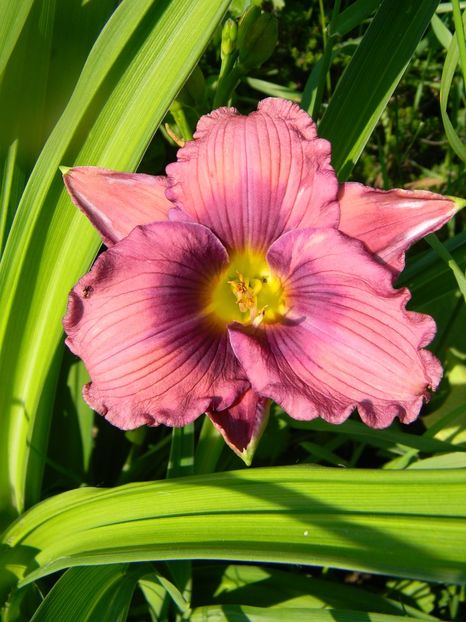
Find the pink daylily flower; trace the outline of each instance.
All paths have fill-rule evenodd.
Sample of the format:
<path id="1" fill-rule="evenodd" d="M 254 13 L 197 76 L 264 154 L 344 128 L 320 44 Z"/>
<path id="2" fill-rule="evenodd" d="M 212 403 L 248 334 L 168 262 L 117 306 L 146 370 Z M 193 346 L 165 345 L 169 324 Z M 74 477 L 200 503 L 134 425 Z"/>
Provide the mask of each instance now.
<path id="1" fill-rule="evenodd" d="M 108 249 L 72 290 L 64 323 L 69 348 L 84 361 L 93 381 L 84 387 L 84 397 L 89 405 L 121 429 L 160 425 L 183 426 L 206 412 L 231 448 L 248 463 L 266 423 L 271 399 L 279 403 L 290 416 L 304 421 L 319 417 L 333 423 L 343 422 L 356 407 L 362 420 L 371 427 L 384 428 L 397 417 L 406 424 L 413 421 L 443 374 L 438 360 L 425 348 L 436 334 L 433 318 L 404 309 L 410 295 L 406 289 L 393 289 L 393 283 L 404 263 L 404 253 L 413 242 L 444 225 L 456 212 L 455 202 L 433 193 L 401 190 L 380 191 L 355 183 L 339 184 L 330 162 L 330 143 L 318 137 L 313 120 L 296 105 L 286 100 L 270 98 L 259 103 L 258 110 L 244 117 L 233 108 L 221 108 L 200 119 L 194 139 L 179 150 L 177 161 L 166 168 L 167 177 L 120 173 L 93 167 L 71 168 L 63 176 L 72 199 L 96 227 Z"/>

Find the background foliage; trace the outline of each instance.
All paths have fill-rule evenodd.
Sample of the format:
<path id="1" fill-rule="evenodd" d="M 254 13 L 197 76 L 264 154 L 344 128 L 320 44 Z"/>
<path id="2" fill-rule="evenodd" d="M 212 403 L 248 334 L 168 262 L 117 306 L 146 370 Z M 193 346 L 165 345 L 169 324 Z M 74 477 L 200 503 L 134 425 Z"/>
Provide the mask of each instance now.
<path id="1" fill-rule="evenodd" d="M 274 94 L 299 102 L 318 122 L 320 134 L 333 142 L 333 162 L 341 180 L 350 177 L 378 187 L 424 188 L 459 197 L 464 193 L 466 102 L 465 98 L 466 50 L 464 35 L 466 3 L 429 0 L 197 0 L 0 0 L 0 309 L 0 530 L 0 591 L 3 621 L 208 620 L 383 622 L 402 620 L 462 620 L 466 614 L 466 390 L 465 233 L 462 213 L 441 232 L 413 248 L 399 284 L 408 285 L 413 293 L 412 308 L 433 315 L 439 327 L 433 349 L 447 370 L 441 388 L 416 424 L 374 432 L 362 425 L 356 416 L 338 428 L 321 421 L 296 422 L 275 407 L 251 468 L 247 471 L 205 419 L 181 430 L 144 429 L 123 433 L 90 412 L 80 395 L 87 371 L 63 346 L 61 322 L 68 291 L 99 251 L 99 238 L 64 193 L 58 165 L 86 164 L 161 174 L 176 152 L 173 133 L 188 140 L 200 115 L 229 101 L 246 113 L 263 97 Z M 242 36 L 234 44 L 235 25 L 245 12 Z"/>

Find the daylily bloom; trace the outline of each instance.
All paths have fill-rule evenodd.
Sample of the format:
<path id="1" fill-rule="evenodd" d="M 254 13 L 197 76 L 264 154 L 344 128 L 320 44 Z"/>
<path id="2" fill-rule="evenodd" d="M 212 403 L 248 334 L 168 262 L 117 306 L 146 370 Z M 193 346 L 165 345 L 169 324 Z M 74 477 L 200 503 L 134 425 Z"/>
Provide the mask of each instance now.
<path id="1" fill-rule="evenodd" d="M 331 423 L 342 423 L 356 407 L 362 420 L 371 427 L 384 428 L 397 417 L 404 423 L 412 422 L 443 374 L 438 360 L 425 349 L 436 333 L 433 318 L 404 309 L 410 295 L 406 289 L 393 289 L 393 283 L 404 263 L 404 252 L 415 241 L 445 224 L 457 210 L 454 202 L 434 193 L 400 190 L 380 191 L 355 183 L 339 184 L 330 162 L 330 143 L 318 137 L 314 123 L 302 109 L 287 100 L 269 98 L 259 103 L 258 110 L 244 117 L 233 108 L 221 108 L 200 119 L 194 138 L 179 150 L 177 161 L 166 168 L 167 177 L 121 173 L 94 167 L 76 167 L 65 172 L 65 183 L 74 203 L 84 212 L 109 248 L 72 290 L 64 323 L 69 348 L 83 359 L 93 381 L 83 388 L 86 402 L 120 429 L 160 425 L 183 426 L 206 412 L 232 449 L 248 463 L 268 417 L 270 399 L 279 404 L 293 418 L 304 420 L 320 417 Z"/>

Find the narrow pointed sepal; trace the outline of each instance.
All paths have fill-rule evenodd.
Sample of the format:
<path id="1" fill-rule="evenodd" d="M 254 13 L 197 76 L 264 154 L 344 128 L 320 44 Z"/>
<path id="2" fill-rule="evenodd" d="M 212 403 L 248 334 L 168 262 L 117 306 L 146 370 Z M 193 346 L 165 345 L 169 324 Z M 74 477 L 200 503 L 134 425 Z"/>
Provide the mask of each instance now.
<path id="1" fill-rule="evenodd" d="M 456 206 L 456 210 L 458 211 L 466 207 L 466 199 L 461 197 L 451 196 L 447 196 L 446 198 L 452 201 Z"/>
<path id="2" fill-rule="evenodd" d="M 222 435 L 228 445 L 244 462 L 247 466 L 251 465 L 256 448 L 268 422 L 271 400 L 262 397 L 250 389 L 242 397 L 238 402 L 226 410 L 209 412 L 207 413 L 213 424 Z"/>
<path id="3" fill-rule="evenodd" d="M 414 191 L 399 189 L 384 191 L 367 187 L 359 183 L 349 182 L 340 185 L 339 198 L 341 212 L 339 230 L 344 233 L 363 242 L 372 253 L 397 276 L 404 266 L 404 254 L 412 244 L 443 226 L 461 207 L 460 203 L 449 198 L 427 191 Z"/>
<path id="4" fill-rule="evenodd" d="M 66 188 L 74 204 L 83 212 L 98 231 L 107 247 L 110 247 L 128 235 L 136 226 L 168 220 L 168 211 L 173 205 L 165 198 L 166 178 L 142 174 L 122 173 L 98 167 L 61 167 Z"/>

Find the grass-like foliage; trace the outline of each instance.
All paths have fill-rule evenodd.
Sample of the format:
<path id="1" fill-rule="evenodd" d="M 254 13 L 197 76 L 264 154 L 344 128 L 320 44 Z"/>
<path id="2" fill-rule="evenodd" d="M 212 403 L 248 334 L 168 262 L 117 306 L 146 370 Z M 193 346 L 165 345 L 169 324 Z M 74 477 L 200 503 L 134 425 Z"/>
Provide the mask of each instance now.
<path id="1" fill-rule="evenodd" d="M 227 447 L 209 419 L 204 416 L 183 428 L 145 427 L 123 433 L 91 410 L 80 394 L 88 379 L 84 364 L 65 348 L 62 323 L 69 291 L 98 255 L 101 239 L 66 194 L 59 166 L 94 166 L 160 175 L 175 158 L 179 142 L 190 140 L 198 119 L 217 106 L 232 105 L 247 114 L 267 95 L 298 102 L 316 121 L 320 136 L 332 142 L 332 162 L 340 181 L 353 180 L 382 189 L 430 190 L 454 198 L 464 194 L 466 151 L 466 2 L 420 0 L 111 0 L 0 0 L 0 604 L 2 622 L 233 621 L 397 622 L 403 620 L 464 620 L 466 615 L 466 234 L 461 210 L 442 230 L 413 246 L 397 285 L 411 289 L 409 309 L 434 316 L 438 333 L 430 347 L 445 368 L 442 383 L 415 423 L 378 430 L 365 426 L 356 414 L 338 427 L 319 419 L 298 422 L 273 403 L 269 422 L 249 468 Z"/>

